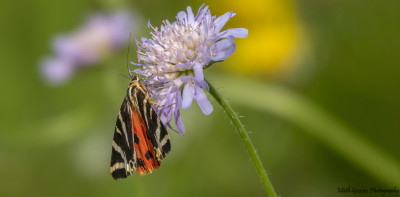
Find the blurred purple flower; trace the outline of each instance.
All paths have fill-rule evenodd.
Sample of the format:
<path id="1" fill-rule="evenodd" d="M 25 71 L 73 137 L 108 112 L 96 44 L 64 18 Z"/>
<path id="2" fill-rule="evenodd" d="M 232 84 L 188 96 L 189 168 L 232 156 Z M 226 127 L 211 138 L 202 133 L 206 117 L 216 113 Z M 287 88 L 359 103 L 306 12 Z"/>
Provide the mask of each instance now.
<path id="1" fill-rule="evenodd" d="M 57 36 L 53 43 L 53 47 L 55 54 L 55 56 L 47 58 L 41 62 L 41 72 L 47 81 L 52 84 L 59 84 L 65 81 L 72 76 L 77 69 L 93 65 L 101 61 L 104 57 L 128 44 L 129 34 L 133 30 L 135 23 L 132 16 L 126 12 L 119 11 L 109 15 L 103 14 L 98 14 L 90 16 L 82 26 L 72 33 L 67 35 L 61 35 Z"/>
<path id="2" fill-rule="evenodd" d="M 186 109 L 190 107 L 194 98 L 204 114 L 208 115 L 214 110 L 203 89 L 204 88 L 208 90 L 208 85 L 204 79 L 203 70 L 204 66 L 210 65 L 214 62 L 223 61 L 235 51 L 236 47 L 234 43 L 234 38 L 245 38 L 249 32 L 243 28 L 230 29 L 220 32 L 223 27 L 229 19 L 235 15 L 232 11 L 225 14 L 217 18 L 211 15 L 207 5 L 200 7 L 195 17 L 190 6 L 187 7 L 187 13 L 183 11 L 179 12 L 176 17 L 177 21 L 171 23 L 167 20 L 164 20 L 160 30 L 151 26 L 149 21 L 148 26 L 154 29 L 151 39 L 141 38 L 142 44 L 137 41 L 138 49 L 138 60 L 145 62 L 141 64 L 132 63 L 143 67 L 134 71 L 137 73 L 146 76 L 145 83 L 148 85 L 155 102 L 164 106 L 153 105 L 164 124 L 169 126 L 173 116 L 175 117 L 175 123 L 180 134 L 184 134 L 184 127 L 180 115 L 179 107 Z"/>

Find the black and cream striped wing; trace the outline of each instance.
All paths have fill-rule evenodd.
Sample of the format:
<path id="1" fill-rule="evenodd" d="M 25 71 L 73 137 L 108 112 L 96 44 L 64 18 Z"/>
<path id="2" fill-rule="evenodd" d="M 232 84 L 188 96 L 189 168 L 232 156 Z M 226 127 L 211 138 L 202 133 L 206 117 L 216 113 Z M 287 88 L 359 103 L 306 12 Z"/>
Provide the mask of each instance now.
<path id="1" fill-rule="evenodd" d="M 136 154 L 134 146 L 134 136 L 132 130 L 132 112 L 127 96 L 123 102 L 118 115 L 115 128 L 114 136 L 112 144 L 112 151 L 111 158 L 110 171 L 114 179 L 125 178 L 133 173 L 136 169 Z"/>

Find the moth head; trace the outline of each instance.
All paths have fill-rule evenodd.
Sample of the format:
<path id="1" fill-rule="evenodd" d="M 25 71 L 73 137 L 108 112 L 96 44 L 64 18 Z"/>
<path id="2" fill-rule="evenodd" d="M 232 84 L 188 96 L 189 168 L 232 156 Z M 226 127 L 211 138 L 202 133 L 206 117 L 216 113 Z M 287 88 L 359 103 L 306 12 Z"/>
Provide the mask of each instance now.
<path id="1" fill-rule="evenodd" d="M 139 80 L 138 76 L 134 75 L 131 75 L 131 81 L 133 81 L 138 82 Z"/>
<path id="2" fill-rule="evenodd" d="M 137 76 L 132 74 L 129 65 L 128 67 L 128 71 L 131 78 L 131 81 L 135 81 L 138 82 L 138 77 Z"/>

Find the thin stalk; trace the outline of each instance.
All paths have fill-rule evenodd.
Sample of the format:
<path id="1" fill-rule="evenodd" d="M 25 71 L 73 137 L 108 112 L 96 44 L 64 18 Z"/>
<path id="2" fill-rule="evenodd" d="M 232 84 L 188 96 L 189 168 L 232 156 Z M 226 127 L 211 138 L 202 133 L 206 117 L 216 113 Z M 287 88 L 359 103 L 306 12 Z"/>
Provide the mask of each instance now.
<path id="1" fill-rule="evenodd" d="M 207 81 L 207 82 L 209 86 L 209 92 L 222 107 L 228 116 L 231 120 L 233 124 L 236 128 L 247 149 L 260 177 L 265 188 L 269 196 L 274 197 L 278 196 L 277 195 L 267 175 L 265 170 L 262 165 L 261 161 L 256 151 L 254 146 L 251 141 L 249 136 L 239 118 L 227 101 L 222 97 L 212 85 L 212 84 Z"/>

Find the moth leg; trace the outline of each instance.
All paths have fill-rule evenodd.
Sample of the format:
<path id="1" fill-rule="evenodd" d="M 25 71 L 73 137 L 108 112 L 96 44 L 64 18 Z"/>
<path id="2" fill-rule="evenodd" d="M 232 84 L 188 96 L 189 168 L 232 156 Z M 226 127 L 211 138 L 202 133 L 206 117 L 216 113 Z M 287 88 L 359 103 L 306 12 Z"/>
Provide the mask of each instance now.
<path id="1" fill-rule="evenodd" d="M 146 91 L 146 98 L 150 100 L 152 98 L 151 95 L 151 94 L 149 90 L 147 85 L 145 85 L 140 81 L 139 80 L 140 86 L 141 88 Z"/>
<path id="2" fill-rule="evenodd" d="M 147 85 L 145 85 L 145 89 L 149 97 L 150 100 L 152 97 L 152 96 L 149 90 Z"/>

